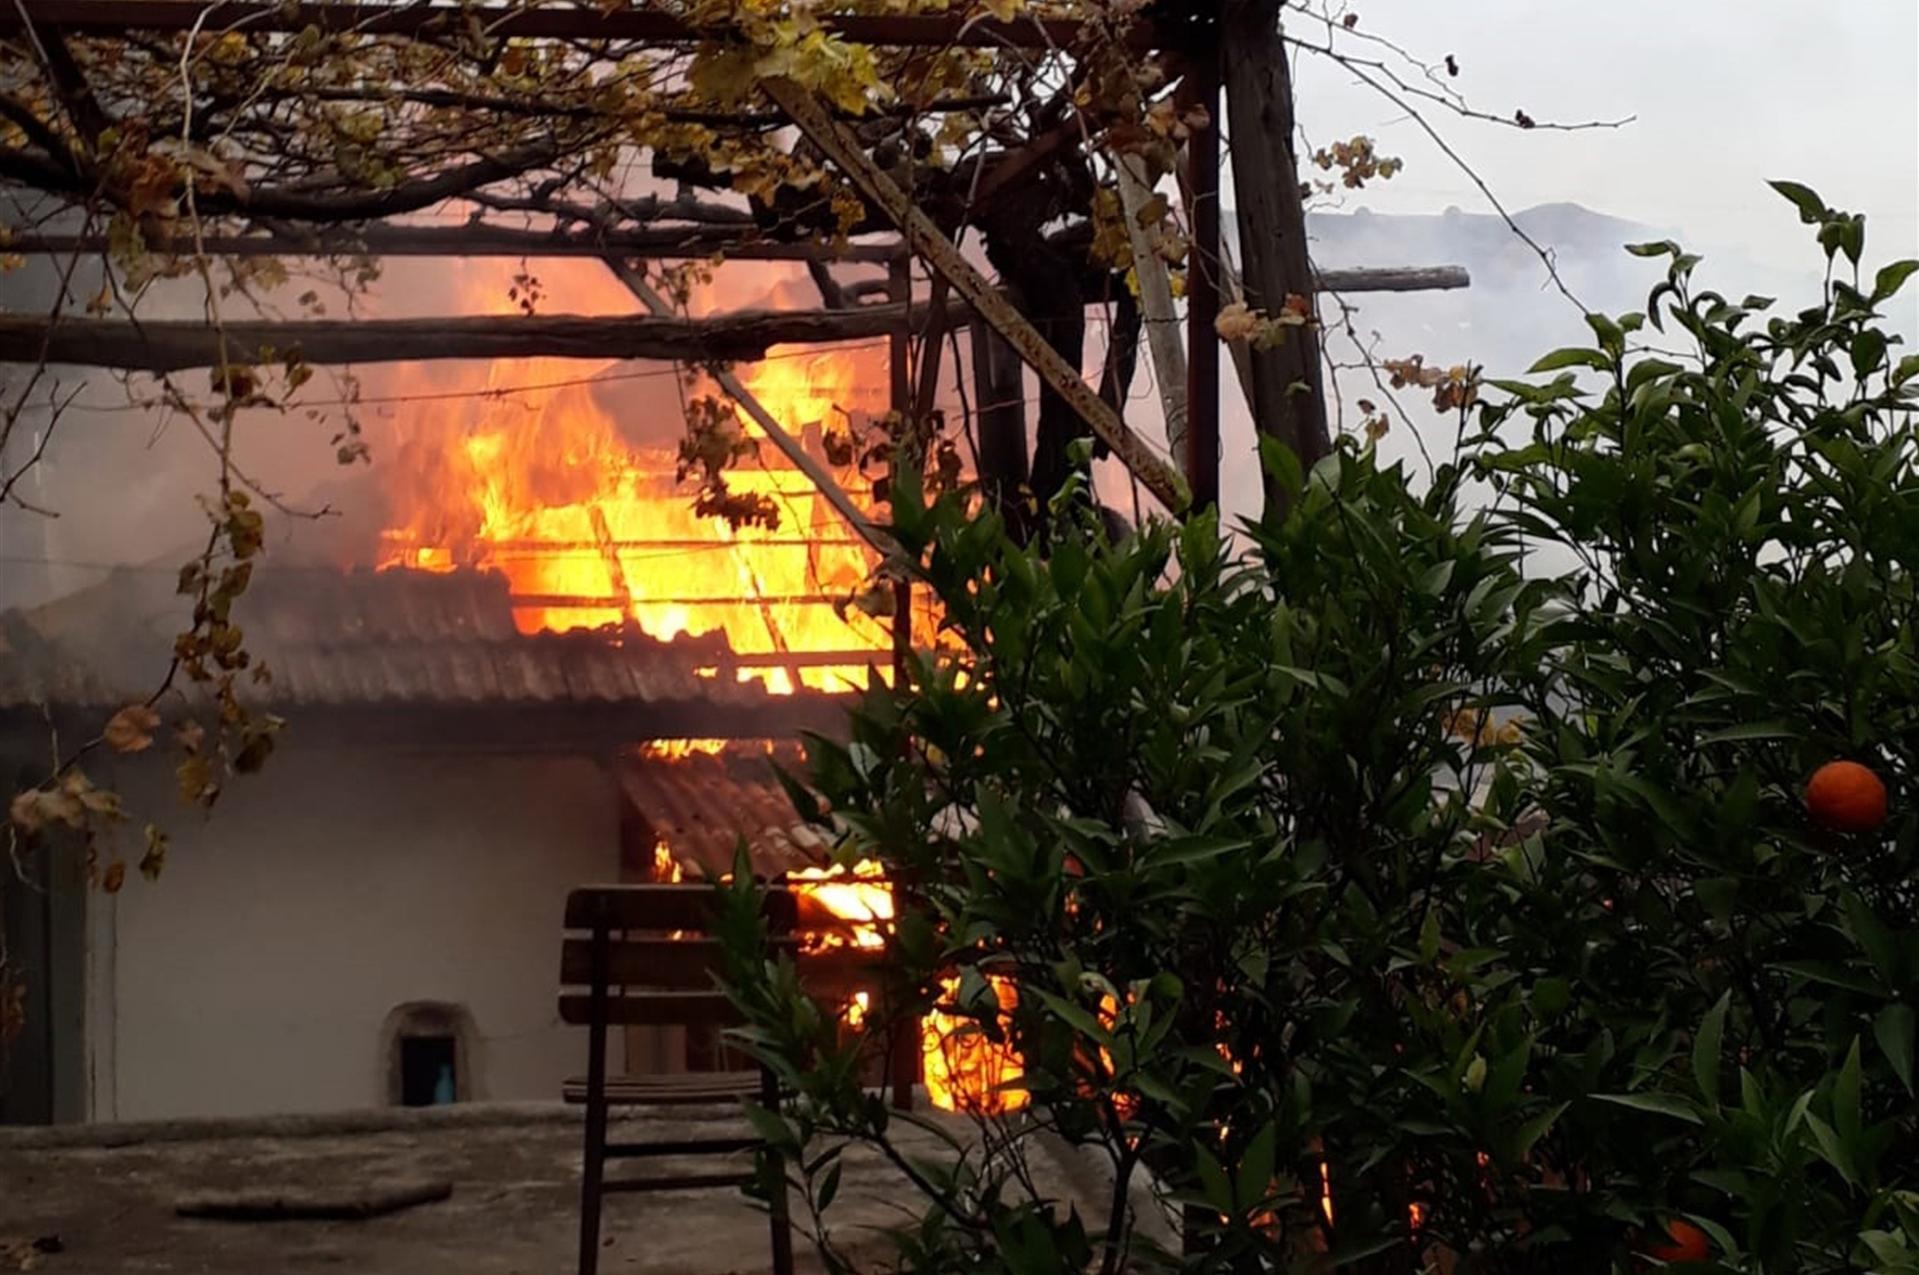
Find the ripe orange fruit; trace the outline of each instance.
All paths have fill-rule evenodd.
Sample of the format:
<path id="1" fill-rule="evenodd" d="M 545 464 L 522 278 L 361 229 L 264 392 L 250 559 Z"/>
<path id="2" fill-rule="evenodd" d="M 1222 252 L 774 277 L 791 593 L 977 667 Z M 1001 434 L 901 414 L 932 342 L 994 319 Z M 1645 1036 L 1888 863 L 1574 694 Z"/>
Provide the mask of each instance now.
<path id="1" fill-rule="evenodd" d="M 1887 792 L 1883 783 L 1871 769 L 1857 762 L 1841 760 L 1830 762 L 1820 767 L 1809 780 L 1805 792 L 1806 805 L 1811 816 L 1822 825 L 1841 832 L 1860 833 L 1877 829 L 1887 816 Z"/>
<path id="2" fill-rule="evenodd" d="M 1702 1229 L 1687 1221 L 1675 1218 L 1665 1224 L 1666 1237 L 1672 1242 L 1661 1245 L 1650 1245 L 1644 1250 L 1648 1256 L 1669 1263 L 1708 1261 L 1711 1253 L 1709 1238 Z"/>

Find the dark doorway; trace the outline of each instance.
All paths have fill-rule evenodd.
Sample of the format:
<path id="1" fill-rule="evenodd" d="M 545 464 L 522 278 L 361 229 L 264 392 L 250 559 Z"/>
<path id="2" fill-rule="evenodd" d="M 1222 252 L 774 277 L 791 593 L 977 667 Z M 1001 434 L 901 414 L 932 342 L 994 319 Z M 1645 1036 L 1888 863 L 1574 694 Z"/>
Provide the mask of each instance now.
<path id="1" fill-rule="evenodd" d="M 401 1104 L 412 1107 L 452 1104 L 459 1095 L 456 1040 L 449 1035 L 403 1037 L 400 1041 Z"/>
<path id="2" fill-rule="evenodd" d="M 0 1034 L 0 1125 L 65 1123 L 87 1119 L 83 1046 L 86 894 L 81 858 L 68 846 L 50 847 L 43 838 L 18 850 L 12 862 L 0 852 L 0 950 L 6 958 L 0 973 L 0 1022 L 17 1013 L 19 1032 L 9 1040 Z M 20 789 L 39 781 L 40 773 L 22 771 L 14 781 Z"/>

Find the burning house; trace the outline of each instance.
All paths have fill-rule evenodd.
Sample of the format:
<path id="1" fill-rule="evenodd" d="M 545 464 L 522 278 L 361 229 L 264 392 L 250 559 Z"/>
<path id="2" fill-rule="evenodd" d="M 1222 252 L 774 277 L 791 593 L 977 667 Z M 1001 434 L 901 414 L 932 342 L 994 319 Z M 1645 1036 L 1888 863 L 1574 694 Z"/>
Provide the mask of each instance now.
<path id="1" fill-rule="evenodd" d="M 171 841 L 159 882 L 90 890 L 79 855 L 42 847 L 26 867 L 41 889 L 7 891 L 6 933 L 28 978 L 28 1031 L 16 1045 L 0 1116 L 15 1121 L 234 1115 L 484 1099 L 552 1099 L 579 1065 L 580 1039 L 555 1017 L 552 943 L 566 890 L 589 881 L 673 879 L 728 870 L 742 836 L 767 877 L 821 862 L 825 846 L 802 828 L 766 763 L 805 730 L 835 730 L 844 694 L 891 670 L 892 624 L 847 604 L 873 563 L 797 471 L 772 462 L 742 467 L 735 481 L 775 503 L 778 525 L 737 527 L 694 513 L 672 450 L 620 431 L 587 386 L 574 384 L 477 413 L 471 400 L 429 404 L 404 422 L 381 482 L 381 524 L 343 561 L 297 561 L 270 554 L 234 610 L 262 680 L 245 688 L 250 702 L 290 722 L 265 770 L 230 783 L 210 819 L 181 807 L 166 741 L 139 755 L 89 757 L 89 775 L 165 825 Z M 188 609 L 168 564 L 123 568 L 95 586 L 36 609 L 0 615 L 0 751 L 17 786 L 45 768 L 49 738 L 86 739 L 118 708 L 151 695 Z M 756 387 L 794 421 L 817 421 L 855 393 L 856 361 L 833 357 L 766 361 Z M 700 1064 L 683 1042 L 634 1033 L 628 1063 L 653 1070 Z M 95 876 L 115 857 L 140 858 L 133 846 L 103 847 Z"/>

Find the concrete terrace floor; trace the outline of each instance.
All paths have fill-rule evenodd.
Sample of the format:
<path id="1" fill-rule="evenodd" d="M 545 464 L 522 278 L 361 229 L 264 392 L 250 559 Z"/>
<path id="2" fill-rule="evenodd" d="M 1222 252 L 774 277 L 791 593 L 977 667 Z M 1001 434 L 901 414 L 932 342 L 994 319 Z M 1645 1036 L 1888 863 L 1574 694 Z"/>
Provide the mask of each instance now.
<path id="1" fill-rule="evenodd" d="M 45 1130 L 0 1130 L 0 1272 L 13 1270 L 8 1258 L 49 1275 L 264 1275 L 269 1272 L 335 1271 L 387 1275 L 552 1275 L 576 1269 L 581 1129 L 576 1116 L 560 1108 L 475 1106 L 431 1111 Z M 725 1275 L 769 1269 L 768 1224 L 735 1193 L 719 1190 L 607 1197 L 601 1269 L 609 1275 Z M 359 1187 L 383 1181 L 437 1178 L 453 1182 L 451 1198 L 370 1220 L 239 1222 L 179 1219 L 173 1207 L 182 1196 L 206 1190 Z M 868 1226 L 901 1220 L 900 1207 L 919 1203 L 911 1188 L 875 1154 L 850 1154 L 832 1216 L 842 1246 L 871 1254 L 875 1270 L 884 1267 L 885 1244 L 861 1235 Z M 1090 1218 L 1102 1216 L 1107 1190 L 1096 1167 L 1059 1146 L 1043 1149 L 1035 1173 Z M 726 1111 L 682 1111 L 616 1122 L 614 1139 L 685 1137 L 737 1129 Z M 804 1237 L 795 1237 L 802 1272 L 818 1270 Z M 55 1236 L 60 1252 L 30 1253 L 33 1240 Z M 913 1136 L 930 1150 L 936 1142 L 923 1132 Z"/>

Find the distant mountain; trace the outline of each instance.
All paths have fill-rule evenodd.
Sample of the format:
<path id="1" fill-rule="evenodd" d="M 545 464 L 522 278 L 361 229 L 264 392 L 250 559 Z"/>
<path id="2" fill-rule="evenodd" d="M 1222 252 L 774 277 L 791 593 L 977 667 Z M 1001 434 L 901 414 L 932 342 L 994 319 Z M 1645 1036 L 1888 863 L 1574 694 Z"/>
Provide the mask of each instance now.
<path id="1" fill-rule="evenodd" d="M 1351 295 L 1344 299 L 1357 310 L 1351 319 L 1354 339 L 1384 358 L 1421 353 L 1429 363 L 1476 362 L 1498 377 L 1517 374 L 1548 350 L 1590 337 L 1579 311 L 1553 288 L 1539 254 L 1497 214 L 1466 212 L 1454 207 L 1432 214 L 1379 213 L 1363 207 L 1352 212 L 1311 214 L 1307 223 L 1315 261 L 1323 267 L 1458 265 L 1468 269 L 1471 287 L 1449 292 Z M 1587 307 L 1610 312 L 1639 309 L 1665 269 L 1662 262 L 1634 257 L 1623 250 L 1627 243 L 1678 237 L 1671 231 L 1604 214 L 1572 203 L 1551 203 L 1517 212 L 1512 220 L 1550 257 L 1563 282 Z M 1352 355 L 1350 344 L 1341 352 L 1336 313 L 1326 313 L 1337 358 Z"/>

